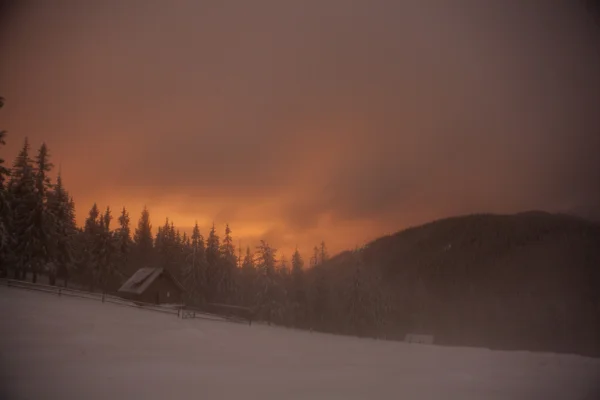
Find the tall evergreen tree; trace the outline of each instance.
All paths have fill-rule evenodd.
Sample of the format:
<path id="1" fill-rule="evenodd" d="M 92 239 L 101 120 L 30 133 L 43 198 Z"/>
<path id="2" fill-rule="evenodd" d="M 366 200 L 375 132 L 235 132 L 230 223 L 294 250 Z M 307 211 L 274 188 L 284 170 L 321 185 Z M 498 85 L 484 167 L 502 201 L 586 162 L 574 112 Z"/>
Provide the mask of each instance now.
<path id="1" fill-rule="evenodd" d="M 153 244 L 152 227 L 150 219 L 150 215 L 147 207 L 144 207 L 134 235 L 134 247 L 138 266 L 143 267 L 149 266 L 153 259 Z"/>
<path id="2" fill-rule="evenodd" d="M 185 260 L 185 267 L 183 275 L 183 281 L 188 293 L 189 299 L 192 303 L 201 303 L 205 301 L 205 289 L 206 255 L 204 241 L 199 229 L 198 223 L 196 222 L 192 232 L 190 244 Z"/>
<path id="3" fill-rule="evenodd" d="M 387 307 L 380 280 L 376 273 L 375 269 L 366 267 L 361 252 L 355 251 L 352 255 L 354 272 L 348 281 L 346 292 L 344 296 L 346 305 L 345 313 L 346 319 L 345 329 L 346 333 L 352 333 L 362 336 L 368 335 L 373 336 L 378 336 L 383 325 Z"/>
<path id="4" fill-rule="evenodd" d="M 174 276 L 179 279 L 181 278 L 181 272 L 179 265 L 181 261 L 180 247 L 177 241 L 177 234 L 173 222 L 172 224 L 167 217 L 165 223 L 162 227 L 159 227 L 156 237 L 155 244 L 155 250 L 159 266 L 168 270 Z"/>
<path id="5" fill-rule="evenodd" d="M 258 273 L 257 286 L 257 310 L 259 316 L 267 320 L 269 324 L 280 317 L 283 294 L 282 288 L 276 270 L 276 250 L 270 247 L 265 241 L 261 241 L 261 245 L 257 247 L 257 267 Z"/>
<path id="6" fill-rule="evenodd" d="M 230 303 L 234 302 L 234 298 L 236 293 L 236 261 L 235 250 L 231 234 L 231 230 L 228 224 L 226 224 L 225 233 L 222 244 L 220 247 L 220 261 L 218 290 L 219 296 L 219 300 L 225 302 Z"/>
<path id="7" fill-rule="evenodd" d="M 33 256 L 35 249 L 36 240 L 33 228 L 37 201 L 33 163 L 29 155 L 30 148 L 29 143 L 27 138 L 25 138 L 24 144 L 13 164 L 8 189 L 10 204 L 9 206 L 12 213 L 12 228 L 14 235 L 15 278 L 25 278 L 26 274 L 34 260 Z"/>
<path id="8" fill-rule="evenodd" d="M 322 241 L 319 248 L 319 253 L 318 257 L 319 259 L 319 263 L 324 263 L 328 258 L 328 252 L 324 241 Z"/>
<path id="9" fill-rule="evenodd" d="M 115 244 L 117 255 L 116 269 L 115 273 L 120 276 L 121 280 L 127 277 L 134 271 L 129 271 L 128 267 L 129 267 L 130 254 L 132 249 L 132 244 L 129 214 L 124 206 L 118 219 L 119 227 L 114 231 Z"/>
<path id="10" fill-rule="evenodd" d="M 48 194 L 48 208 L 50 213 L 53 217 L 54 225 L 54 230 L 53 235 L 56 239 L 53 243 L 51 259 L 52 263 L 55 268 L 50 268 L 49 273 L 50 284 L 54 285 L 57 276 L 62 278 L 67 286 L 74 259 L 74 238 L 76 234 L 76 226 L 74 205 L 63 185 L 62 174 L 59 172 L 56 183 L 53 188 Z"/>
<path id="11" fill-rule="evenodd" d="M 54 217 L 51 213 L 48 206 L 48 191 L 52 189 L 52 185 L 49 176 L 48 176 L 53 166 L 49 159 L 49 154 L 47 146 L 44 142 L 39 150 L 35 160 L 35 194 L 36 202 L 32 226 L 34 239 L 33 255 L 34 259 L 31 264 L 33 274 L 32 281 L 37 282 L 37 274 L 51 262 L 51 254 L 56 245 L 57 238 L 54 230 L 55 224 Z M 53 276 L 54 271 L 50 272 Z"/>
<path id="12" fill-rule="evenodd" d="M 206 277 L 206 295 L 209 302 L 215 301 L 218 296 L 218 292 L 220 279 L 220 241 L 219 237 L 216 233 L 214 222 L 213 224 L 206 242 L 206 253 L 207 265 L 205 279 Z"/>
<path id="13" fill-rule="evenodd" d="M 251 252 L 250 247 L 247 247 L 245 256 L 243 260 L 240 273 L 241 287 L 241 303 L 248 307 L 254 307 L 257 298 L 255 294 L 257 272 L 255 267 L 253 254 Z"/>
<path id="14" fill-rule="evenodd" d="M 4 166 L 5 160 L 0 156 L 0 277 L 6 277 L 8 274 L 8 267 L 9 259 L 13 245 L 13 239 L 10 233 L 12 230 L 12 215 L 6 183 L 10 175 L 10 170 Z M 0 146 L 5 145 L 6 132 L 0 129 Z"/>
<path id="15" fill-rule="evenodd" d="M 80 261 L 79 268 L 78 267 L 80 276 L 87 280 L 92 292 L 100 280 L 100 272 L 102 268 L 101 242 L 104 229 L 104 222 L 96 203 L 95 202 L 90 210 L 85 222 L 83 231 L 82 250 L 83 255 Z"/>
<path id="16" fill-rule="evenodd" d="M 313 267 L 319 264 L 319 256 L 320 252 L 318 247 L 316 245 L 313 249 L 313 255 L 310 260 L 310 266 Z"/>
<path id="17" fill-rule="evenodd" d="M 306 314 L 306 303 L 307 299 L 306 292 L 306 285 L 304 273 L 304 262 L 297 248 L 296 249 L 292 257 L 292 264 L 290 285 L 290 289 L 288 290 L 292 306 L 294 324 L 298 327 L 302 327 L 306 322 L 307 315 Z"/>
<path id="18" fill-rule="evenodd" d="M 115 278 L 116 244 L 113 233 L 110 229 L 110 225 L 113 217 L 109 206 L 107 207 L 100 219 L 100 228 L 97 247 L 98 251 L 98 269 L 97 274 L 100 285 L 103 291 L 111 290 L 116 285 Z"/>

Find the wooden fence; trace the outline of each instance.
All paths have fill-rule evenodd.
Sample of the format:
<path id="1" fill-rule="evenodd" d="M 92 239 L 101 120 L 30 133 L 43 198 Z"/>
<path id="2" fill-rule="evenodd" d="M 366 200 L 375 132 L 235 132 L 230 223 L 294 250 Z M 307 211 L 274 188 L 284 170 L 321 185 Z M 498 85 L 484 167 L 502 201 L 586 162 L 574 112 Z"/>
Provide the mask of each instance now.
<path id="1" fill-rule="evenodd" d="M 180 318 L 186 319 L 193 318 L 198 318 L 218 321 L 241 322 L 251 325 L 252 321 L 252 312 L 249 308 L 217 304 L 208 304 L 207 308 L 211 310 L 189 307 L 185 305 L 160 305 L 135 301 L 130 301 L 114 295 L 103 293 L 92 292 L 69 288 L 42 284 L 18 280 L 1 278 L 0 285 L 10 287 L 54 294 L 58 296 L 65 296 L 81 298 L 99 301 L 123 306 L 176 315 Z"/>

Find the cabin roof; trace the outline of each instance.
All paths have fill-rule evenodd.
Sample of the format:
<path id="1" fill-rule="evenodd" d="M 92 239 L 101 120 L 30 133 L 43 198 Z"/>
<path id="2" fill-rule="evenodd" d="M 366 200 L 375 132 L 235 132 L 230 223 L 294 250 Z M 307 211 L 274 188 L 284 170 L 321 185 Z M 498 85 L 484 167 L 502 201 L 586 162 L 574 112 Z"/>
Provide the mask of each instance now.
<path id="1" fill-rule="evenodd" d="M 145 267 L 138 270 L 119 288 L 118 292 L 130 293 L 140 295 L 159 277 L 163 275 L 172 281 L 180 290 L 184 291 L 184 289 L 181 285 L 168 271 L 163 268 L 155 268 Z"/>

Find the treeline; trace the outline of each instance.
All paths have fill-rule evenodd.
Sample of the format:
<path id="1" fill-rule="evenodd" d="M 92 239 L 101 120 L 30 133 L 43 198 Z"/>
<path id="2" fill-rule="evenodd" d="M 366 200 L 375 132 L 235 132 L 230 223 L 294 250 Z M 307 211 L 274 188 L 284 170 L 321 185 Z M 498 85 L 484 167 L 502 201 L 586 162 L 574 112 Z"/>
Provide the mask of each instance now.
<path id="1" fill-rule="evenodd" d="M 255 318 L 283 325 L 322 330 L 332 330 L 332 321 L 344 320 L 333 331 L 359 333 L 379 319 L 378 308 L 374 303 L 377 291 L 356 254 L 356 275 L 344 282 L 344 291 L 333 294 L 331 278 L 321 266 L 329 257 L 325 243 L 315 246 L 307 266 L 297 249 L 289 260 L 277 256 L 277 251 L 263 240 L 256 248 L 235 249 L 231 228 L 227 224 L 221 237 L 214 225 L 204 237 L 196 223 L 191 234 L 181 233 L 168 218 L 154 233 L 149 210 L 143 209 L 136 224 L 133 228 L 129 212 L 125 207 L 116 214 L 108 207 L 102 209 L 95 204 L 91 206 L 83 227 L 77 227 L 75 220 L 75 204 L 63 182 L 60 170 L 55 181 L 49 179 L 53 168 L 47 144 L 42 144 L 32 159 L 30 142 L 26 139 L 10 170 L 2 166 L 0 177 L 0 244 L 0 276 L 35 281 L 43 274 L 51 285 L 77 285 L 93 291 L 116 292 L 122 283 L 140 267 L 161 267 L 166 269 L 186 287 L 186 303 L 200 307 L 214 303 L 246 306 L 253 310 Z"/>

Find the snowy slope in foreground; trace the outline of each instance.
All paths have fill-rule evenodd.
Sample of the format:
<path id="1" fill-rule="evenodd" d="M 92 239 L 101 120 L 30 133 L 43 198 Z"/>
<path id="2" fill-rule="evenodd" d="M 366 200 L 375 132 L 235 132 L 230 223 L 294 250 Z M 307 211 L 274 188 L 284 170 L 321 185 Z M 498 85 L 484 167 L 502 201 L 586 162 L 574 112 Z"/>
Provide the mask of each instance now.
<path id="1" fill-rule="evenodd" d="M 593 399 L 598 393 L 594 383 L 600 375 L 600 360 L 576 356 L 413 345 L 312 333 L 265 326 L 253 326 L 202 320 L 181 320 L 174 316 L 81 299 L 69 298 L 2 287 L 0 291 L 0 398 L 7 399 L 206 399 L 445 399 Z"/>

